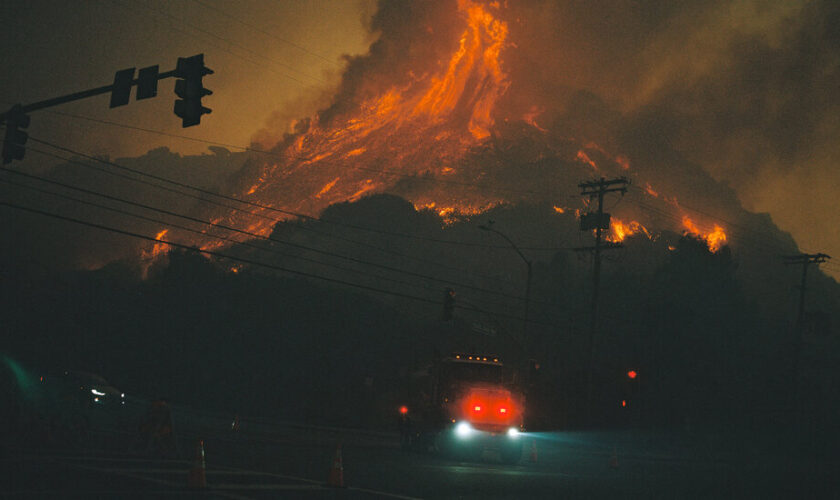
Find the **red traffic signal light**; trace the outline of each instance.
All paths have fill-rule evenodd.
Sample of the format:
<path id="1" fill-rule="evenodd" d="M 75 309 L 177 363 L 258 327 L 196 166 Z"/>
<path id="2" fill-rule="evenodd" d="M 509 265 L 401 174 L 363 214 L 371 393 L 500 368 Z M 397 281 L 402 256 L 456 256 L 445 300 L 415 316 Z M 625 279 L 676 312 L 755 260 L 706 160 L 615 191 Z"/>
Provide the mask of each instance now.
<path id="1" fill-rule="evenodd" d="M 637 372 L 633 370 L 631 370 L 627 372 L 627 377 L 631 379 L 635 379 L 637 376 Z"/>

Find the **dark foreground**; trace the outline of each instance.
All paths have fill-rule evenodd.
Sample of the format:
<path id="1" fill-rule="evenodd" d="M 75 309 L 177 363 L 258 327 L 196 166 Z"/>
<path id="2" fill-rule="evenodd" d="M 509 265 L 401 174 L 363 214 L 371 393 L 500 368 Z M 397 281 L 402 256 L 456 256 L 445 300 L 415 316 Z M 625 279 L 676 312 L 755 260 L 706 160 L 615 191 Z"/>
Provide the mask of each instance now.
<path id="1" fill-rule="evenodd" d="M 181 409 L 173 411 L 178 449 L 162 458 L 138 445 L 132 425 L 92 426 L 80 441 L 21 432 L 6 441 L 0 466 L 0 490 L 5 497 L 26 498 L 412 498 L 834 498 L 838 496 L 840 461 L 835 455 L 819 458 L 798 453 L 788 438 L 737 441 L 717 434 L 655 433 L 635 431 L 607 432 L 558 432 L 526 434 L 522 462 L 516 465 L 503 465 L 496 454 L 487 450 L 478 461 L 464 462 L 428 453 L 411 453 L 400 450 L 396 434 L 299 425 L 242 418 L 238 430 L 231 429 L 232 418 Z M 204 439 L 207 489 L 195 491 L 187 488 L 188 471 L 195 466 L 195 442 Z M 337 488 L 325 484 L 341 443 L 344 488 Z M 120 422 L 133 422 L 133 416 L 126 413 Z"/>

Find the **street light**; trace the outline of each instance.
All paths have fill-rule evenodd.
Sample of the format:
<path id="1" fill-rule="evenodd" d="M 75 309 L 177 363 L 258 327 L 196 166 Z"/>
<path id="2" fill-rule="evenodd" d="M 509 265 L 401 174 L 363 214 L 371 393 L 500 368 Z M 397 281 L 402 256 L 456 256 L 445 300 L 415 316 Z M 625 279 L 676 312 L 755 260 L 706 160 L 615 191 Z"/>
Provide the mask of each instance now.
<path id="1" fill-rule="evenodd" d="M 532 262 L 528 259 L 508 236 L 492 227 L 493 222 L 491 221 L 486 225 L 479 225 L 478 228 L 482 230 L 492 232 L 497 234 L 506 240 L 526 264 L 527 268 L 527 277 L 525 299 L 525 306 L 523 326 L 523 342 L 527 350 L 528 330 L 528 322 L 530 295 L 532 271 Z"/>

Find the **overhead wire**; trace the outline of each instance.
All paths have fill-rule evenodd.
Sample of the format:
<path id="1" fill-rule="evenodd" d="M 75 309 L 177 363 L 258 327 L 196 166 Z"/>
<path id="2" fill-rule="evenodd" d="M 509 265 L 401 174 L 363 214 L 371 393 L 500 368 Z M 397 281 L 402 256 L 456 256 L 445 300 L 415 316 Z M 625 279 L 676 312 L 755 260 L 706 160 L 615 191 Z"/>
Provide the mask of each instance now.
<path id="1" fill-rule="evenodd" d="M 34 191 L 51 196 L 86 205 L 153 223 L 169 228 L 174 228 L 193 233 L 201 236 L 228 242 L 266 252 L 274 253 L 287 258 L 305 261 L 320 265 L 337 269 L 348 272 L 412 287 L 436 291 L 440 288 L 409 282 L 371 273 L 367 271 L 363 271 L 346 267 L 309 258 L 301 255 L 289 254 L 277 251 L 275 248 L 259 246 L 248 241 L 240 241 L 226 236 L 209 234 L 203 231 L 160 219 L 150 217 L 82 199 L 20 183 L 7 179 L 0 178 L 0 181 L 10 185 Z M 40 178 L 41 181 L 48 182 L 47 179 Z M 16 172 L 3 169 L 7 172 L 17 173 Z M 119 200 L 124 203 L 130 203 L 125 200 Z"/>
<path id="2" fill-rule="evenodd" d="M 32 137 L 29 138 L 34 141 L 62 151 L 89 159 L 122 170 L 194 191 L 261 209 L 276 212 L 285 215 L 368 232 L 445 244 L 487 248 L 507 248 L 507 245 L 491 245 L 480 243 L 456 241 L 397 232 L 331 220 L 291 210 L 278 208 L 263 204 L 226 195 L 189 184 L 121 165 L 109 160 L 90 155 L 59 145 Z M 202 201 L 226 208 L 234 211 L 251 215 L 260 218 L 276 222 L 286 222 L 287 220 L 249 211 L 233 206 L 216 202 L 202 198 L 196 198 Z M 536 250 L 568 250 L 568 248 L 538 247 L 527 247 Z M 121 176 L 139 182 L 148 183 L 134 178 Z M 325 233 L 330 237 L 342 239 L 330 233 Z M 306 230 L 319 232 L 316 230 L 302 226 Z M 354 240 L 345 240 L 358 244 L 364 244 Z M 118 175 L 106 170 L 102 170 L 113 175 Z M 153 186 L 159 186 L 155 184 L 148 184 Z M 167 189 L 161 185 L 161 189 Z"/>
<path id="3" fill-rule="evenodd" d="M 439 304 L 439 300 L 388 290 L 344 280 L 327 277 L 313 273 L 292 269 L 255 260 L 226 254 L 217 251 L 197 248 L 193 246 L 165 240 L 134 232 L 59 214 L 0 200 L 0 206 L 3 206 L 90 227 L 131 237 L 159 243 L 184 250 L 242 263 L 270 269 L 291 274 L 387 295 L 433 304 Z M 477 312 L 524 322 L 525 318 L 497 311 L 491 312 L 470 306 L 455 306 L 460 309 Z M 539 324 L 554 327 L 557 325 L 528 320 L 529 323 Z"/>
<path id="4" fill-rule="evenodd" d="M 337 62 L 312 51 L 303 46 L 297 44 L 291 41 L 278 36 L 274 33 L 269 32 L 262 28 L 253 24 L 248 23 L 218 8 L 200 0 L 192 0 L 193 2 L 217 13 L 242 25 L 288 45 L 296 48 L 303 52 L 313 56 L 325 62 L 341 67 L 341 65 Z"/>
<path id="5" fill-rule="evenodd" d="M 682 203 L 678 203 L 679 207 L 725 224 L 732 228 L 737 228 L 743 233 L 749 233 L 762 239 L 767 243 L 780 249 L 784 248 L 788 251 L 784 243 L 768 233 L 743 226 L 743 225 L 700 209 Z M 643 193 L 647 193 L 644 189 L 635 185 L 631 185 L 631 189 L 635 189 Z M 664 211 L 657 209 L 651 205 L 647 205 L 649 209 L 656 210 L 665 215 Z M 672 214 L 668 214 L 673 219 L 677 218 Z M 645 202 L 631 201 L 638 204 Z M 678 221 L 682 222 L 681 216 Z"/>
<path id="6" fill-rule="evenodd" d="M 268 57 L 256 51 L 250 49 L 238 43 L 197 26 L 183 19 L 166 12 L 150 7 L 147 3 L 140 2 L 135 4 L 150 12 L 164 16 L 178 24 L 170 26 L 185 35 L 196 38 L 193 34 L 177 26 L 185 26 L 214 39 L 225 43 L 269 63 L 284 67 L 288 70 L 321 84 L 328 84 L 322 79 L 302 72 L 283 62 Z M 301 80 L 288 74 L 276 71 L 271 68 L 266 68 L 264 64 L 254 61 L 234 52 L 227 48 L 216 45 L 216 47 L 229 53 L 234 56 L 285 77 L 303 85 L 309 85 L 308 83 Z M 122 7 L 137 12 L 136 10 L 117 0 L 113 1 Z"/>
<path id="7" fill-rule="evenodd" d="M 441 278 L 373 262 L 288 241 L 279 239 L 275 237 L 262 235 L 237 228 L 193 217 L 135 202 L 106 195 L 82 188 L 17 171 L 4 168 L 5 171 L 55 184 L 67 188 L 127 203 L 139 207 L 182 218 L 205 225 L 230 231 L 263 240 L 282 244 L 296 248 L 342 259 L 365 265 L 441 283 L 517 300 L 525 300 L 522 297 L 497 290 L 493 290 L 450 279 Z M 35 150 L 33 150 L 41 154 L 51 155 L 51 153 Z"/>

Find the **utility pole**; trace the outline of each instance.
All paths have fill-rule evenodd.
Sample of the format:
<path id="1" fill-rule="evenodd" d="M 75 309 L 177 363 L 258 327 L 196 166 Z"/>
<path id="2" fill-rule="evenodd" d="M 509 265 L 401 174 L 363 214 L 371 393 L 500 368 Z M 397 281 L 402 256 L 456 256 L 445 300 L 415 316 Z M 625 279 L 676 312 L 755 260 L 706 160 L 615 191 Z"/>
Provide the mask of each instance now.
<path id="1" fill-rule="evenodd" d="M 578 248 L 577 251 L 591 251 L 593 255 L 593 289 L 590 316 L 590 326 L 588 340 L 589 352 L 587 382 L 587 413 L 590 418 L 592 414 L 593 380 L 596 348 L 595 342 L 597 327 L 601 255 L 602 250 L 621 248 L 621 244 L 602 242 L 602 231 L 610 229 L 610 214 L 604 213 L 603 206 L 604 196 L 609 193 L 620 192 L 623 196 L 627 191 L 628 179 L 624 177 L 608 180 L 602 177 L 598 180 L 579 183 L 583 196 L 589 196 L 591 200 L 597 197 L 598 203 L 596 212 L 581 215 L 581 231 L 595 230 L 595 243 L 593 247 Z"/>
<path id="2" fill-rule="evenodd" d="M 798 386 L 800 358 L 802 346 L 804 339 L 804 315 L 807 272 L 810 265 L 823 263 L 832 257 L 822 253 L 815 254 L 801 254 L 784 257 L 786 265 L 802 265 L 802 272 L 801 276 L 799 302 L 796 324 L 796 329 L 794 345 L 793 376 L 794 387 L 793 392 L 794 396 L 793 400 L 796 401 Z"/>

